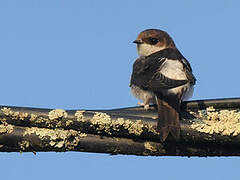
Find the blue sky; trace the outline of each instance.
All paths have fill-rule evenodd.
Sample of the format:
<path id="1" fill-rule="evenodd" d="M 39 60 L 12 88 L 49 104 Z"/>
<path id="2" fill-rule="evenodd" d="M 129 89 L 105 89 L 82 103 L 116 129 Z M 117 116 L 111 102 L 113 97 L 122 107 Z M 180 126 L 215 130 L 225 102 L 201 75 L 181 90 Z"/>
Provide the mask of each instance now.
<path id="1" fill-rule="evenodd" d="M 193 99 L 239 97 L 240 84 L 238 75 L 240 63 L 238 55 L 240 37 L 239 12 L 240 2 L 231 0 L 195 1 L 186 0 L 178 1 L 143 0 L 115 1 L 42 0 L 6 0 L 0 2 L 0 38 L 1 84 L 0 105 L 8 105 L 53 108 L 76 109 L 108 109 L 120 107 L 135 106 L 138 101 L 130 95 L 129 82 L 133 61 L 137 58 L 136 47 L 132 42 L 140 31 L 149 28 L 157 28 L 167 31 L 173 38 L 177 46 L 182 53 L 190 62 L 197 80 Z M 35 156 L 31 153 L 0 153 L 0 160 L 1 178 L 6 180 L 11 179 L 75 179 L 131 179 L 161 178 L 166 179 L 218 179 L 231 179 L 239 177 L 238 170 L 239 158 L 202 158 L 168 157 L 111 156 L 106 154 L 80 153 L 66 152 L 68 153 L 39 153 Z"/>

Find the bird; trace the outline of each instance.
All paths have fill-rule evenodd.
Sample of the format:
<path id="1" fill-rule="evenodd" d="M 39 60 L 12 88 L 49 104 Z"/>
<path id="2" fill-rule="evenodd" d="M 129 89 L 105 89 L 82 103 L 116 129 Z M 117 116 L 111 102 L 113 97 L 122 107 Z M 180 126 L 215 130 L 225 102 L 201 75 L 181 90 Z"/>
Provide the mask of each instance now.
<path id="1" fill-rule="evenodd" d="M 161 141 L 164 142 L 170 134 L 177 142 L 180 138 L 180 119 L 179 115 L 181 102 L 192 97 L 195 83 L 196 83 L 196 79 L 192 72 L 191 66 L 187 59 L 183 56 L 177 48 L 173 40 L 167 32 L 159 29 L 147 29 L 139 33 L 136 40 L 132 41 L 137 45 L 137 51 L 139 56 L 133 64 L 133 68 L 130 83 L 131 92 L 136 98 L 142 101 L 142 103 L 138 103 L 143 106 L 145 110 L 148 110 L 150 104 L 157 104 L 158 118 L 157 125 L 157 129 Z"/>

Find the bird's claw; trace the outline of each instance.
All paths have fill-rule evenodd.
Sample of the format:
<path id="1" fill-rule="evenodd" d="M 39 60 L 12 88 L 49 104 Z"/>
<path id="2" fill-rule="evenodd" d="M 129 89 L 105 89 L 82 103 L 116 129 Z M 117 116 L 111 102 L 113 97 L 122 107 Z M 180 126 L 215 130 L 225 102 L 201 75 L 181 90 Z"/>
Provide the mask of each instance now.
<path id="1" fill-rule="evenodd" d="M 139 105 L 144 107 L 144 111 L 145 109 L 146 111 L 150 109 L 150 108 L 149 104 L 145 104 L 145 103 L 138 102 L 138 106 Z"/>

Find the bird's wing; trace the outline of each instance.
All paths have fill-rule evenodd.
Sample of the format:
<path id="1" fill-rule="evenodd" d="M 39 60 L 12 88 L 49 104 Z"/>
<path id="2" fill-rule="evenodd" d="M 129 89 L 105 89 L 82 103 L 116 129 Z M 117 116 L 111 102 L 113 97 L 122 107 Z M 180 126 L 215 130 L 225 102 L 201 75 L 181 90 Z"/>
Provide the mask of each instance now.
<path id="1" fill-rule="evenodd" d="M 185 72 L 187 77 L 187 78 L 189 81 L 191 85 L 195 85 L 196 81 L 196 79 L 192 72 L 192 69 L 190 63 L 184 58 L 182 58 L 181 61 L 183 63 Z"/>
<path id="2" fill-rule="evenodd" d="M 154 75 L 150 81 L 149 85 L 150 89 L 154 90 L 152 91 L 157 91 L 159 88 L 164 89 L 168 89 L 177 87 L 185 84 L 188 83 L 188 80 L 177 80 L 169 78 L 165 76 L 161 73 L 159 72 L 161 71 L 157 71 Z"/>
<path id="3" fill-rule="evenodd" d="M 158 52 L 146 57 L 141 57 L 136 60 L 133 66 L 133 72 L 131 78 L 131 82 L 130 87 L 132 84 L 136 85 L 141 88 L 146 90 L 157 91 L 160 89 L 168 89 L 177 87 L 185 84 L 189 82 L 188 80 L 178 80 L 169 78 L 163 75 L 159 70 L 166 59 L 171 59 L 178 60 L 182 58 L 181 54 L 177 51 L 173 49 L 167 49 Z"/>

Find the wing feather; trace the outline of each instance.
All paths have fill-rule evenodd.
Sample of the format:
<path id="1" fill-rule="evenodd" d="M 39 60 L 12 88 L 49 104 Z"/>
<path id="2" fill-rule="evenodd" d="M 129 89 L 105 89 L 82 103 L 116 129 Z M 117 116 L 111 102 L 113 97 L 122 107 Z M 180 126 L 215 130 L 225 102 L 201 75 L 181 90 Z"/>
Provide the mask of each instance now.
<path id="1" fill-rule="evenodd" d="M 192 73 L 192 71 L 191 67 L 189 63 L 181 54 L 177 49 L 169 48 L 155 53 L 149 56 L 145 57 L 141 57 L 136 60 L 133 66 L 133 73 L 132 73 L 130 86 L 134 84 L 141 88 L 145 90 L 157 91 L 160 89 L 168 89 L 177 87 L 185 84 L 189 82 L 194 85 L 196 80 Z M 183 63 L 186 74 L 188 80 L 178 80 L 169 78 L 161 74 L 159 70 L 166 59 L 180 60 Z"/>

